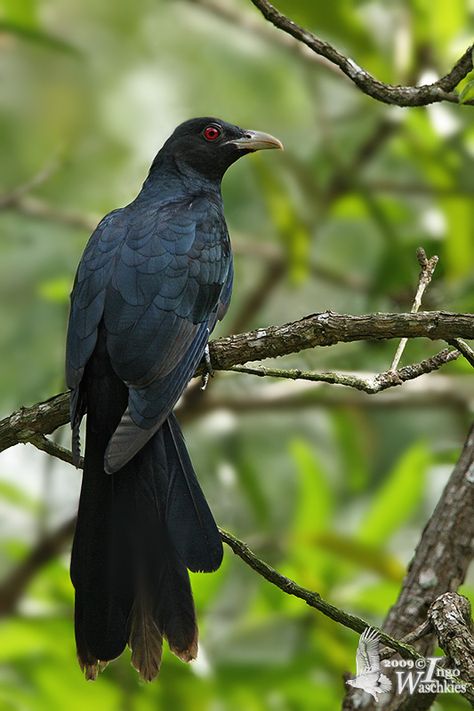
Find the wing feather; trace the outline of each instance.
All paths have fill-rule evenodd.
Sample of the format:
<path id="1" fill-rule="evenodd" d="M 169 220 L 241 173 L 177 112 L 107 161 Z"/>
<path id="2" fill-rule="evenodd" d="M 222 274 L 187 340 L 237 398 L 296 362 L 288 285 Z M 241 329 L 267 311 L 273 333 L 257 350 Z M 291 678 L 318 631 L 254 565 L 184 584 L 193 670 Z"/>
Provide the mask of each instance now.
<path id="1" fill-rule="evenodd" d="M 356 654 L 356 664 L 357 676 L 376 672 L 380 670 L 379 639 L 379 633 L 373 628 L 367 627 L 360 637 L 358 647 Z"/>
<path id="2" fill-rule="evenodd" d="M 137 202 L 106 216 L 92 236 L 79 266 L 71 301 L 71 312 L 68 335 L 67 382 L 73 391 L 79 387 L 85 367 L 95 347 L 99 323 L 104 324 L 108 352 L 115 372 L 129 386 L 129 406 L 108 448 L 109 469 L 113 470 L 140 447 L 169 415 L 202 357 L 210 331 L 227 308 L 232 284 L 231 250 L 220 201 L 207 195 L 199 198 L 176 200 L 161 205 L 147 201 Z M 82 401 L 76 396 L 71 400 L 76 404 Z"/>

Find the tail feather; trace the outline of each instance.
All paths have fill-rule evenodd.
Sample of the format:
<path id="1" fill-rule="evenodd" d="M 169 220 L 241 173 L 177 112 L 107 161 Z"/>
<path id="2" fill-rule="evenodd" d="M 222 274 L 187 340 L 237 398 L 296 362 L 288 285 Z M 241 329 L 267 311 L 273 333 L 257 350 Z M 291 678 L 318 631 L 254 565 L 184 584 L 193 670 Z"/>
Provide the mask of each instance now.
<path id="1" fill-rule="evenodd" d="M 195 476 L 178 424 L 173 415 L 122 469 L 109 475 L 104 471 L 104 455 L 111 437 L 127 405 L 127 389 L 112 370 L 103 339 L 99 337 L 96 352 L 87 366 L 83 381 L 88 414 L 82 488 L 71 562 L 71 578 L 76 591 L 75 623 L 77 656 L 87 679 L 95 679 L 106 663 L 120 655 L 128 643 L 132 651 L 132 663 L 144 680 L 151 681 L 160 671 L 163 637 L 177 656 L 186 661 L 196 658 L 198 633 L 192 593 L 187 569 L 212 570 L 219 566 L 222 555 L 222 546 L 217 528 Z"/>
<path id="2" fill-rule="evenodd" d="M 198 646 L 198 631 L 189 576 L 185 567 L 180 561 L 175 559 L 172 564 L 173 570 L 168 569 L 162 585 L 167 592 L 161 596 L 159 614 L 161 621 L 163 633 L 167 640 L 171 651 L 183 661 L 188 662 L 196 658 Z"/>
<path id="3" fill-rule="evenodd" d="M 134 667 L 139 673 L 142 679 L 146 681 L 152 681 L 159 673 L 161 664 L 163 636 L 156 622 L 150 602 L 142 595 L 135 600 L 132 612 L 129 641 L 129 645 L 132 651 L 131 662 Z"/>
<path id="4" fill-rule="evenodd" d="M 187 571 L 183 564 L 172 553 L 163 561 L 160 569 L 152 571 L 156 578 L 155 582 L 144 587 L 135 600 L 131 614 L 129 644 L 132 651 L 132 664 L 145 681 L 150 681 L 158 675 L 161 663 L 163 638 L 167 639 L 171 651 L 184 661 L 188 662 L 196 657 L 198 633 L 191 588 Z"/>
<path id="5" fill-rule="evenodd" d="M 187 569 L 177 555 L 166 527 L 164 513 L 168 481 L 163 472 L 166 450 L 160 431 L 146 448 L 137 456 L 134 493 L 137 516 L 136 529 L 139 534 L 135 537 L 136 545 L 137 577 L 139 581 L 139 591 L 132 613 L 129 643 L 132 649 L 132 661 L 144 679 L 150 680 L 159 672 L 162 638 L 166 638 L 171 650 L 186 662 L 196 657 L 197 649 L 197 628 L 191 588 Z"/>
<path id="6" fill-rule="evenodd" d="M 77 656 L 80 667 L 84 674 L 87 680 L 95 680 L 100 672 L 104 669 L 107 663 L 99 661 L 91 652 L 84 636 L 84 629 L 82 621 L 82 608 L 80 598 L 76 597 L 75 614 L 76 645 L 77 649 Z"/>
<path id="7" fill-rule="evenodd" d="M 219 531 L 197 479 L 176 417 L 172 413 L 163 426 L 163 435 L 166 454 L 166 463 L 170 477 L 166 508 L 166 523 L 170 536 L 179 555 L 187 567 L 194 572 L 211 572 L 220 567 L 223 555 L 223 548 Z"/>

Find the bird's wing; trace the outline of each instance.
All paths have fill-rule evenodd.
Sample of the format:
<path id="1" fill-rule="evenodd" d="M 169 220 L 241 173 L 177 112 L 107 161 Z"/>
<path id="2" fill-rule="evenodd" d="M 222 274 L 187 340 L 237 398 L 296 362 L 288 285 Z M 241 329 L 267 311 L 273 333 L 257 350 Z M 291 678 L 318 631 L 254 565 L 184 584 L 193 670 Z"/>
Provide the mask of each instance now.
<path id="1" fill-rule="evenodd" d="M 367 627 L 360 637 L 356 655 L 356 669 L 357 676 L 380 671 L 379 641 L 379 634 L 374 628 Z"/>
<path id="2" fill-rule="evenodd" d="M 142 388 L 171 373 L 177 364 L 189 357 L 189 350 L 203 326 L 217 309 L 230 266 L 230 247 L 222 215 L 218 210 L 209 209 L 208 200 L 196 199 L 192 201 L 176 201 L 157 210 L 140 209 L 133 217 L 129 233 L 118 254 L 106 300 L 104 318 L 108 348 L 114 369 L 122 380 L 134 388 Z"/>
<path id="3" fill-rule="evenodd" d="M 229 267 L 227 275 L 226 280 L 222 289 L 219 300 L 219 305 L 217 315 L 218 320 L 222 320 L 227 312 L 230 302 L 233 284 L 234 274 L 232 259 L 232 256 Z"/>
<path id="4" fill-rule="evenodd" d="M 220 307 L 221 294 L 229 282 L 231 265 L 230 245 L 221 209 L 207 199 L 198 198 L 193 200 L 177 201 L 149 214 L 143 207 L 134 217 L 126 239 L 117 255 L 116 263 L 105 301 L 104 323 L 107 334 L 107 345 L 114 370 L 129 387 L 129 406 L 110 443 L 106 459 L 108 469 L 115 472 L 138 451 L 169 415 L 201 359 Z"/>
<path id="5" fill-rule="evenodd" d="M 66 382 L 72 392 L 71 403 L 71 420 L 73 425 L 84 413 L 79 405 L 79 389 L 85 367 L 96 345 L 99 324 L 103 316 L 107 284 L 110 280 L 116 253 L 125 239 L 127 231 L 127 223 L 122 209 L 111 212 L 103 218 L 89 240 L 77 271 L 71 296 L 71 303 L 67 336 L 66 355 Z"/>

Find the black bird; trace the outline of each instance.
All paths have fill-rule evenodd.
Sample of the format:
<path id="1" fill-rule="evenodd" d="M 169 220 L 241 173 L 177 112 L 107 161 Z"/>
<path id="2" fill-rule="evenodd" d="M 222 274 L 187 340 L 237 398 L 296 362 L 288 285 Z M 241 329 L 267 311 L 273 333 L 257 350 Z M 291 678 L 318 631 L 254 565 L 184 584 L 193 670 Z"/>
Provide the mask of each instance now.
<path id="1" fill-rule="evenodd" d="M 198 633 L 188 571 L 213 571 L 219 567 L 223 553 L 219 532 L 196 477 L 173 408 L 206 351 L 209 334 L 228 309 L 233 282 L 232 253 L 223 211 L 221 180 L 227 168 L 241 156 L 260 149 L 283 148 L 280 142 L 268 134 L 245 130 L 214 118 L 196 118 L 179 125 L 155 158 L 143 187 L 133 202 L 104 216 L 90 239 L 78 267 L 71 297 L 66 359 L 67 383 L 71 391 L 71 419 L 75 465 L 80 464 L 79 425 L 87 412 L 84 472 L 71 560 L 71 577 L 75 590 L 75 629 L 78 660 L 87 678 L 94 679 L 107 662 L 119 656 L 128 643 L 132 651 L 132 663 L 145 680 L 152 680 L 160 670 L 163 637 L 178 657 L 188 662 L 196 656 Z"/>

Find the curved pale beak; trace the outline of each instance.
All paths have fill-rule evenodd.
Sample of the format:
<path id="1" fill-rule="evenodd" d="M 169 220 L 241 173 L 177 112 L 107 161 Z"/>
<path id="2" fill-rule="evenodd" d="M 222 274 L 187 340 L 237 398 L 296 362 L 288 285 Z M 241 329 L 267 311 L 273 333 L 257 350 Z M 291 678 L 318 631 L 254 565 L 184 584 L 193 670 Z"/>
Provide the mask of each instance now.
<path id="1" fill-rule="evenodd" d="M 271 149 L 278 149 L 283 150 L 284 148 L 280 140 L 269 134 L 264 132 L 247 130 L 242 137 L 236 139 L 232 139 L 227 142 L 237 147 L 238 149 L 252 151 Z"/>

